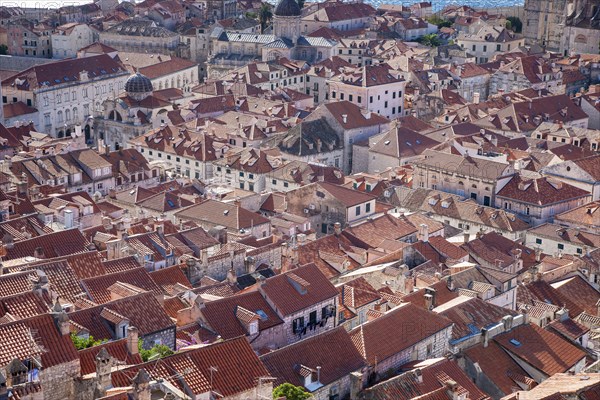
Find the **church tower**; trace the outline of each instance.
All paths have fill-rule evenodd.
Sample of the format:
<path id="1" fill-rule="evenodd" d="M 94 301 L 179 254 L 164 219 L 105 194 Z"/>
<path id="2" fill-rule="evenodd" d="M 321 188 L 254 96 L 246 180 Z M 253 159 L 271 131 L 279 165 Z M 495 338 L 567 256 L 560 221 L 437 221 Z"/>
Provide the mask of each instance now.
<path id="1" fill-rule="evenodd" d="M 299 5 L 296 0 L 280 0 L 275 9 L 273 17 L 273 32 L 276 38 L 285 38 L 291 40 L 295 45 L 300 35 L 301 10 Z"/>

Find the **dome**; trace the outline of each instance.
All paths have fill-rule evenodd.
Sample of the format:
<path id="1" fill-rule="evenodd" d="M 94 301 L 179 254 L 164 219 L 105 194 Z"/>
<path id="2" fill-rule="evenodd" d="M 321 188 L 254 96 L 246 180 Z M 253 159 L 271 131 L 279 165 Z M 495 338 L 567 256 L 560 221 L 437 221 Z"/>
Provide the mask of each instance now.
<path id="1" fill-rule="evenodd" d="M 153 91 L 152 83 L 149 78 L 137 72 L 128 78 L 125 84 L 125 89 L 127 93 L 148 93 Z"/>
<path id="2" fill-rule="evenodd" d="M 299 5 L 296 0 L 280 0 L 275 8 L 274 15 L 287 17 L 292 16 L 301 16 L 301 9 Z"/>

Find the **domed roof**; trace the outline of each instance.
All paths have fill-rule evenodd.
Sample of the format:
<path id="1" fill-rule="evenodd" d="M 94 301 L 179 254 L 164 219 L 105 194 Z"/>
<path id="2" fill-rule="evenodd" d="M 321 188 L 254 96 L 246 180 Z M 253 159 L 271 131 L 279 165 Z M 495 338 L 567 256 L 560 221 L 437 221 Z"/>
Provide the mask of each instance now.
<path id="1" fill-rule="evenodd" d="M 277 5 L 274 12 L 275 16 L 301 16 L 301 8 L 296 0 L 280 0 Z"/>
<path id="2" fill-rule="evenodd" d="M 126 92 L 131 93 L 145 93 L 152 92 L 153 88 L 151 80 L 147 77 L 138 72 L 128 78 L 125 84 L 125 88 Z"/>

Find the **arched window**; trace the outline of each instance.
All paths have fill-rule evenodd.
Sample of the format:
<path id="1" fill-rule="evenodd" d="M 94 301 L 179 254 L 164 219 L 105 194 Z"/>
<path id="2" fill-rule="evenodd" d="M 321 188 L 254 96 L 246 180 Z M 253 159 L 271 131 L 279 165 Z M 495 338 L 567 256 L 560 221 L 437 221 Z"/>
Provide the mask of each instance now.
<path id="1" fill-rule="evenodd" d="M 74 107 L 73 110 L 73 118 L 74 122 L 78 122 L 79 118 L 78 115 L 78 111 L 77 107 Z"/>
<path id="2" fill-rule="evenodd" d="M 62 123 L 63 121 L 63 113 L 62 111 L 58 111 L 57 114 L 57 121 L 58 123 Z"/>
<path id="3" fill-rule="evenodd" d="M 71 113 L 69 109 L 65 110 L 65 120 L 66 122 L 70 122 L 71 118 Z"/>
<path id="4" fill-rule="evenodd" d="M 460 186 L 464 186 L 464 183 L 461 181 L 459 181 L 458 184 Z"/>

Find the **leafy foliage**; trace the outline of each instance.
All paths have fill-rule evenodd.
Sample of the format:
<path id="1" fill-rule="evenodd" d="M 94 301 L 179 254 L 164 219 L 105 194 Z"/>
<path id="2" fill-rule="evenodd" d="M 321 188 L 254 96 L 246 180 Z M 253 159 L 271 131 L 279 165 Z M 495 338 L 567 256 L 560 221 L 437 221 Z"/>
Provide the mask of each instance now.
<path id="1" fill-rule="evenodd" d="M 95 340 L 90 334 L 87 338 L 79 336 L 73 333 L 70 336 L 72 341 L 74 345 L 77 350 L 80 350 L 95 346 L 106 342 L 106 340 Z"/>
<path id="2" fill-rule="evenodd" d="M 245 17 L 249 19 L 257 19 L 258 17 L 257 13 L 253 12 L 246 12 Z"/>
<path id="3" fill-rule="evenodd" d="M 428 34 L 423 36 L 416 40 L 420 43 L 424 45 L 432 47 L 436 47 L 441 45 L 441 42 L 437 34 L 433 33 L 432 34 Z"/>
<path id="4" fill-rule="evenodd" d="M 272 12 L 271 7 L 268 3 L 263 3 L 258 13 L 258 18 L 260 22 L 261 26 L 261 31 L 264 31 L 271 20 L 273 16 Z"/>
<path id="5" fill-rule="evenodd" d="M 8 53 L 8 47 L 4 44 L 0 44 L 0 55 L 7 55 Z"/>
<path id="6" fill-rule="evenodd" d="M 443 27 L 451 27 L 454 23 L 450 20 L 439 17 L 441 16 L 433 15 L 427 19 L 429 23 L 435 25 L 440 29 Z"/>
<path id="7" fill-rule="evenodd" d="M 284 397 L 288 400 L 308 400 L 311 396 L 304 388 L 288 383 L 284 383 L 276 387 L 273 391 L 273 397 L 276 398 Z"/>
<path id="8" fill-rule="evenodd" d="M 175 353 L 167 346 L 165 345 L 156 345 L 149 349 L 143 349 L 143 341 L 140 339 L 138 342 L 138 349 L 140 356 L 144 362 L 155 359 L 159 358 L 163 358 L 173 354 Z"/>
<path id="9" fill-rule="evenodd" d="M 521 33 L 523 25 L 521 20 L 517 17 L 513 16 L 507 18 L 507 29 L 511 29 L 515 32 L 517 33 Z M 510 25 L 509 27 L 509 23 L 510 21 Z"/>

